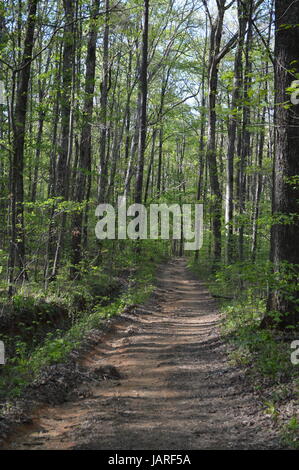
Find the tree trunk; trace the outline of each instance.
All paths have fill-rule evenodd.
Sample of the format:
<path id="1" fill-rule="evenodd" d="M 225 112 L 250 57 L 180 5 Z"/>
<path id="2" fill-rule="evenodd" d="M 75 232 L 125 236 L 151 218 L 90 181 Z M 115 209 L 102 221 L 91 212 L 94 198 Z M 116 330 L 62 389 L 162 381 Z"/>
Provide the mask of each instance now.
<path id="1" fill-rule="evenodd" d="M 292 286 L 290 293 L 278 288 L 271 290 L 268 300 L 268 312 L 263 321 L 263 326 L 275 326 L 276 322 L 270 311 L 276 311 L 280 315 L 277 327 L 283 328 L 289 325 L 298 325 L 299 317 L 298 303 L 299 297 L 298 293 L 299 257 L 299 187 L 298 183 L 299 165 L 298 153 L 299 139 L 298 125 L 299 115 L 299 104 L 294 104 L 289 108 L 281 105 L 290 99 L 285 89 L 291 86 L 293 80 L 299 72 L 298 57 L 299 31 L 298 25 L 299 11 L 299 3 L 291 0 L 275 0 L 275 27 L 276 33 L 275 52 L 275 141 L 274 176 L 272 208 L 273 215 L 290 217 L 289 223 L 282 222 L 273 224 L 271 235 L 271 257 L 277 277 L 288 275 L 288 287 Z"/>
<path id="2" fill-rule="evenodd" d="M 109 24 L 110 18 L 109 14 L 110 0 L 105 0 L 105 7 L 106 12 L 105 19 L 105 24 L 103 42 L 103 76 L 101 86 L 101 95 L 100 104 L 101 108 L 100 115 L 101 126 L 100 141 L 100 172 L 98 194 L 98 199 L 100 203 L 104 203 L 104 201 L 108 180 L 108 172 L 107 151 L 106 153 L 108 136 L 107 127 L 107 113 L 108 97 L 109 75 L 109 40 L 110 28 Z"/>
<path id="3" fill-rule="evenodd" d="M 74 49 L 74 2 L 70 0 L 63 0 L 65 16 L 65 22 L 63 38 L 63 53 L 62 76 L 61 109 L 61 135 L 56 169 L 55 196 L 64 200 L 68 200 L 69 180 L 69 167 L 71 147 L 71 132 L 72 99 L 73 77 Z M 57 212 L 54 216 L 56 220 L 55 223 L 55 229 L 52 225 L 53 238 L 54 246 L 50 249 L 50 253 L 55 256 L 49 261 L 53 263 L 51 267 L 50 279 L 55 279 L 58 269 L 62 249 L 64 230 L 66 219 L 65 214 L 60 214 Z"/>
<path id="4" fill-rule="evenodd" d="M 224 9 L 225 1 L 221 0 L 218 4 L 218 13 L 215 22 L 211 23 L 209 59 L 208 76 L 208 130 L 207 153 L 207 160 L 209 167 L 210 183 L 213 203 L 212 227 L 214 238 L 214 264 L 221 260 L 221 224 L 222 198 L 218 176 L 216 152 L 216 99 L 218 80 L 218 70 L 219 62 L 217 59 L 220 49 L 223 27 Z"/>
<path id="5" fill-rule="evenodd" d="M 81 135 L 79 154 L 78 169 L 76 175 L 74 198 L 76 202 L 82 203 L 86 195 L 86 174 L 91 172 L 91 124 L 93 109 L 93 104 L 95 81 L 96 51 L 97 33 L 97 25 L 95 19 L 99 11 L 99 0 L 94 0 L 92 7 L 92 16 L 87 50 L 86 63 L 85 90 L 85 94 L 83 110 L 83 125 Z M 72 229 L 71 233 L 72 241 L 72 265 L 70 275 L 72 279 L 78 274 L 78 265 L 82 258 L 82 245 L 81 247 L 82 238 L 83 207 L 81 208 L 73 215 L 72 222 Z"/>
<path id="6" fill-rule="evenodd" d="M 137 203 L 142 203 L 143 180 L 144 164 L 144 157 L 146 144 L 147 126 L 147 97 L 148 79 L 147 75 L 148 67 L 148 31 L 149 9 L 149 0 L 144 0 L 143 22 L 142 43 L 142 57 L 140 71 L 140 81 L 141 107 L 140 118 L 139 135 L 138 152 L 137 173 L 136 178 L 135 201 Z"/>
<path id="7" fill-rule="evenodd" d="M 236 141 L 236 134 L 238 118 L 237 116 L 238 108 L 238 103 L 240 96 L 240 89 L 242 81 L 242 56 L 247 19 L 245 9 L 240 0 L 238 0 L 238 7 L 239 28 L 238 35 L 238 45 L 235 57 L 234 70 L 234 87 L 231 100 L 231 115 L 229 120 L 228 133 L 227 164 L 226 173 L 227 173 L 225 207 L 225 221 L 227 229 L 227 263 L 230 264 L 232 262 L 234 249 L 233 240 L 233 207 L 234 185 L 234 160 Z"/>
<path id="8" fill-rule="evenodd" d="M 21 278 L 26 279 L 25 250 L 24 211 L 23 205 L 24 199 L 24 153 L 25 131 L 27 110 L 28 94 L 32 56 L 34 41 L 34 34 L 36 19 L 36 15 L 38 0 L 31 0 L 29 3 L 28 14 L 23 53 L 20 69 L 18 76 L 18 82 L 15 107 L 13 115 L 13 146 L 11 168 L 11 236 L 8 269 L 9 295 L 11 294 L 14 280 L 14 269 L 16 264 L 19 265 Z"/>
<path id="9" fill-rule="evenodd" d="M 249 103 L 250 99 L 248 92 L 252 83 L 251 74 L 252 70 L 250 56 L 250 50 L 252 42 L 253 25 L 252 24 L 252 17 L 254 9 L 254 0 L 249 0 L 247 5 L 248 11 L 247 13 L 248 17 L 248 27 L 245 50 L 244 86 L 244 94 L 243 99 L 245 103 L 243 106 L 242 127 L 241 132 L 241 148 L 239 170 L 239 191 L 238 195 L 239 207 L 239 213 L 241 217 L 239 229 L 239 258 L 242 262 L 244 258 L 244 224 L 242 217 L 245 212 L 246 196 L 246 180 L 245 171 L 251 152 L 251 134 L 248 128 L 250 121 L 251 108 Z"/>

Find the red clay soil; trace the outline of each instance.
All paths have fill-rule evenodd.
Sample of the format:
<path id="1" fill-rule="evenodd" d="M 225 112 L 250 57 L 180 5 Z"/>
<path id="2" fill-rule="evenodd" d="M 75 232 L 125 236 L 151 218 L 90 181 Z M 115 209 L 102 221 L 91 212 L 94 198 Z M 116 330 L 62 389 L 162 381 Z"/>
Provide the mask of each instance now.
<path id="1" fill-rule="evenodd" d="M 252 391 L 247 387 L 242 369 L 232 366 L 228 361 L 225 345 L 219 334 L 218 327 L 220 319 L 216 304 L 203 283 L 197 280 L 187 268 L 185 259 L 175 259 L 161 268 L 156 291 L 150 300 L 133 315 L 121 316 L 115 321 L 113 331 L 103 336 L 100 342 L 87 354 L 80 358 L 80 365 L 93 370 L 104 368 L 120 374 L 82 387 L 78 394 L 64 403 L 56 406 L 43 406 L 33 413 L 31 424 L 21 426 L 4 445 L 5 449 L 47 449 L 179 450 L 202 449 L 267 449 L 279 447 L 276 436 Z"/>

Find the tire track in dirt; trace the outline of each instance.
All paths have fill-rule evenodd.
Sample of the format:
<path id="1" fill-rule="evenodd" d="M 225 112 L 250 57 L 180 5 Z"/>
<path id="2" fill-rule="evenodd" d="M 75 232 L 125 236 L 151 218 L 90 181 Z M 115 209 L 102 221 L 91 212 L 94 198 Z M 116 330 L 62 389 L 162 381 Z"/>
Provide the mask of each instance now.
<path id="1" fill-rule="evenodd" d="M 93 386 L 83 384 L 79 395 L 61 405 L 40 407 L 34 414 L 32 424 L 20 427 L 3 447 L 7 449 L 129 449 L 165 450 L 214 449 L 266 449 L 278 447 L 277 438 L 267 427 L 267 420 L 259 408 L 251 391 L 247 390 L 241 370 L 228 364 L 225 346 L 218 333 L 219 317 L 216 304 L 203 283 L 195 279 L 188 269 L 184 259 L 175 259 L 164 266 L 159 275 L 157 289 L 149 301 L 137 310 L 137 315 L 120 317 L 115 323 L 114 327 L 91 352 L 80 359 L 80 364 L 93 370 L 104 367 L 119 371 L 122 376 L 96 382 Z"/>

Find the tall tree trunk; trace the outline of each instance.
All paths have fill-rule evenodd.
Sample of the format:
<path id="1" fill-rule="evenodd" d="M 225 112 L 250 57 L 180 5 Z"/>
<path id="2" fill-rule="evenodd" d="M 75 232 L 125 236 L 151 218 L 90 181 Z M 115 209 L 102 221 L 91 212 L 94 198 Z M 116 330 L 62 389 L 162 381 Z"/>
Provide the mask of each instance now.
<path id="1" fill-rule="evenodd" d="M 39 107 L 40 105 L 38 124 L 38 129 L 36 139 L 36 148 L 33 179 L 32 185 L 31 196 L 31 201 L 35 203 L 37 191 L 38 179 L 40 164 L 40 160 L 42 140 L 44 124 L 46 113 L 42 107 L 42 103 L 44 95 L 43 89 L 39 80 Z"/>
<path id="2" fill-rule="evenodd" d="M 160 105 L 158 113 L 158 119 L 160 128 L 159 129 L 159 135 L 158 158 L 158 164 L 157 185 L 157 193 L 159 198 L 161 191 L 162 164 L 163 154 L 164 125 L 163 127 L 163 116 L 165 97 L 166 92 L 171 70 L 169 66 L 168 71 L 163 73 L 162 83 L 161 88 Z"/>
<path id="3" fill-rule="evenodd" d="M 152 133 L 152 144 L 150 160 L 148 168 L 145 191 L 144 198 L 144 202 L 146 203 L 149 194 L 150 180 L 153 169 L 154 159 L 155 155 L 156 143 L 157 129 L 155 128 Z"/>
<path id="4" fill-rule="evenodd" d="M 252 21 L 252 17 L 254 10 L 254 0 L 248 0 L 247 8 L 248 22 L 248 30 L 246 39 L 245 54 L 244 83 L 244 90 L 243 99 L 245 103 L 243 106 L 242 127 L 241 132 L 241 149 L 239 169 L 239 191 L 238 195 L 240 220 L 239 233 L 239 258 L 242 262 L 244 258 L 244 224 L 242 217 L 245 212 L 246 196 L 246 187 L 247 189 L 246 181 L 245 170 L 248 163 L 251 151 L 251 134 L 248 128 L 250 121 L 251 108 L 250 107 L 250 98 L 248 94 L 252 81 L 251 76 L 252 66 L 251 68 L 250 50 L 252 42 L 253 28 Z"/>
<path id="5" fill-rule="evenodd" d="M 14 269 L 16 264 L 19 264 L 21 278 L 26 279 L 24 216 L 24 209 L 23 205 L 24 199 L 24 147 L 29 83 L 33 48 L 34 42 L 34 33 L 36 21 L 36 15 L 38 0 L 30 0 L 28 7 L 28 14 L 22 59 L 19 73 L 18 74 L 18 83 L 16 97 L 16 102 L 13 115 L 13 146 L 11 168 L 11 236 L 8 269 L 9 295 L 11 294 L 14 280 Z"/>
<path id="6" fill-rule="evenodd" d="M 2 156 L 0 159 L 0 219 L 4 221 L 6 217 L 7 210 L 7 206 L 5 198 L 3 197 L 5 194 L 6 200 L 7 198 L 8 190 L 4 175 L 5 175 L 6 167 L 5 160 Z M 4 5 L 2 1 L 0 1 L 0 48 L 2 49 L 6 42 L 5 37 L 5 12 Z M 4 103 L 0 102 L 0 136 L 1 142 L 4 136 Z M 3 223 L 0 233 L 0 249 L 3 249 L 6 245 L 6 237 L 7 229 Z M 2 63 L 0 63 L 0 86 L 3 87 L 3 70 Z M 2 87 L 1 91 L 2 99 L 3 97 L 4 89 Z M 1 152 L 4 152 L 5 150 L 1 143 Z"/>
<path id="7" fill-rule="evenodd" d="M 266 107 L 263 110 L 261 122 L 262 126 L 262 130 L 260 136 L 258 140 L 258 153 L 257 158 L 258 172 L 256 176 L 256 182 L 254 199 L 253 208 L 253 214 L 252 235 L 251 258 L 253 262 L 256 260 L 257 245 L 258 225 L 258 220 L 260 208 L 260 201 L 262 189 L 262 184 L 263 176 L 261 172 L 262 170 L 263 154 L 264 150 L 265 134 L 263 127 L 265 123 Z"/>
<path id="8" fill-rule="evenodd" d="M 214 237 L 214 264 L 221 260 L 221 226 L 222 198 L 218 175 L 217 165 L 216 146 L 216 99 L 218 83 L 218 73 L 219 63 L 225 52 L 220 53 L 220 49 L 223 30 L 223 24 L 226 0 L 218 0 L 217 5 L 218 10 L 216 18 L 213 22 L 208 10 L 206 1 L 204 1 L 210 20 L 210 25 L 211 29 L 210 34 L 209 64 L 208 69 L 208 129 L 207 152 L 207 159 L 209 167 L 210 182 L 213 204 L 212 228 Z"/>
<path id="9" fill-rule="evenodd" d="M 85 94 L 83 110 L 83 124 L 80 143 L 78 167 L 76 175 L 74 194 L 74 201 L 82 203 L 86 195 L 86 175 L 91 172 L 91 124 L 93 109 L 93 104 L 95 81 L 96 53 L 97 32 L 98 28 L 95 18 L 98 14 L 100 0 L 93 0 L 91 24 L 89 34 L 89 38 L 87 50 L 86 63 L 85 88 Z M 72 222 L 72 228 L 71 232 L 72 240 L 72 263 L 70 275 L 73 279 L 78 273 L 78 265 L 82 258 L 82 236 L 83 208 L 81 208 L 73 215 Z"/>
<path id="10" fill-rule="evenodd" d="M 135 200 L 136 203 L 142 203 L 143 180 L 144 164 L 144 157 L 146 145 L 147 125 L 147 107 L 148 69 L 148 36 L 149 14 L 149 0 L 144 0 L 143 22 L 142 43 L 142 55 L 140 71 L 140 88 L 141 102 L 139 134 L 138 154 L 137 171 L 136 179 Z"/>
<path id="11" fill-rule="evenodd" d="M 100 143 L 100 172 L 98 194 L 98 198 L 99 202 L 104 203 L 108 180 L 108 172 L 107 149 L 108 130 L 107 129 L 107 113 L 108 97 L 109 75 L 109 44 L 110 24 L 109 26 L 110 18 L 109 12 L 110 4 L 110 0 L 105 0 L 105 11 L 106 9 L 103 43 L 103 76 L 101 86 L 101 95 L 100 104 L 101 108 L 100 113 L 101 130 Z"/>
<path id="12" fill-rule="evenodd" d="M 65 16 L 65 22 L 63 38 L 63 53 L 62 76 L 61 109 L 61 136 L 57 161 L 55 189 L 55 196 L 64 200 L 68 199 L 69 181 L 69 167 L 71 147 L 71 139 L 72 127 L 71 123 L 72 107 L 73 83 L 74 45 L 74 19 L 75 7 L 73 0 L 63 0 Z M 49 251 L 54 254 L 51 268 L 50 279 L 54 279 L 57 275 L 62 249 L 64 230 L 66 219 L 65 214 L 60 215 L 57 213 L 53 215 L 56 219 L 54 240 L 55 248 Z"/>
<path id="13" fill-rule="evenodd" d="M 298 125 L 299 115 L 299 104 L 294 104 L 289 108 L 282 105 L 290 98 L 285 89 L 291 86 L 292 82 L 299 72 L 298 55 L 299 33 L 298 21 L 299 15 L 299 3 L 292 0 L 275 0 L 275 28 L 276 32 L 275 43 L 275 142 L 274 175 L 272 208 L 274 216 L 285 216 L 290 217 L 289 223 L 282 221 L 273 225 L 271 235 L 271 257 L 276 275 L 281 277 L 288 273 L 288 285 L 293 287 L 293 292 L 285 292 L 279 287 L 271 291 L 268 300 L 268 312 L 263 321 L 263 326 L 270 326 L 275 325 L 275 320 L 270 311 L 275 311 L 280 314 L 278 326 L 283 328 L 289 325 L 298 325 L 299 317 L 298 303 L 299 299 L 298 287 L 299 265 L 299 187 L 298 183 L 299 165 L 298 153 L 299 139 Z"/>
<path id="14" fill-rule="evenodd" d="M 234 249 L 233 242 L 233 208 L 234 186 L 234 160 L 236 141 L 236 134 L 238 118 L 237 117 L 240 95 L 240 90 L 242 79 L 242 55 L 247 21 L 247 17 L 244 5 L 240 0 L 238 0 L 238 16 L 239 20 L 238 41 L 238 45 L 235 57 L 234 70 L 234 88 L 232 93 L 231 106 L 231 115 L 229 120 L 228 133 L 227 163 L 226 172 L 227 176 L 226 183 L 225 212 L 225 221 L 227 228 L 227 261 L 229 265 L 232 262 Z"/>
<path id="15" fill-rule="evenodd" d="M 58 156 L 57 167 L 56 195 L 67 199 L 68 189 L 67 185 L 69 176 L 68 173 L 69 169 L 68 166 L 70 147 L 71 143 L 70 138 L 71 102 L 73 79 L 74 45 L 74 3 L 70 0 L 63 0 L 65 15 L 65 22 L 63 42 L 63 56 L 62 79 L 61 110 L 61 134 L 60 147 Z"/>
<path id="16" fill-rule="evenodd" d="M 203 193 L 203 179 L 204 175 L 205 159 L 204 138 L 206 126 L 206 118 L 205 107 L 206 103 L 205 90 L 205 84 L 206 70 L 205 61 L 208 43 L 208 21 L 206 17 L 205 35 L 205 39 L 202 60 L 201 90 L 201 123 L 200 128 L 199 151 L 199 163 L 198 170 L 197 193 L 197 200 L 200 201 L 202 197 Z M 196 258 L 198 258 L 198 249 L 196 252 Z"/>

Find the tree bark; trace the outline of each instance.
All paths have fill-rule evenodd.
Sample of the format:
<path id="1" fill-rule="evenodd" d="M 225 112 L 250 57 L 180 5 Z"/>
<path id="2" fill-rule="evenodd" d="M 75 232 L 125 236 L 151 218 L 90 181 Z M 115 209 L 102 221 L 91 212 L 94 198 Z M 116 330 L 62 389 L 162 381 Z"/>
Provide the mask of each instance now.
<path id="1" fill-rule="evenodd" d="M 140 118 L 139 135 L 138 152 L 137 173 L 136 177 L 135 200 L 136 203 L 142 203 L 143 182 L 144 162 L 144 157 L 146 145 L 147 125 L 147 97 L 148 79 L 147 75 L 148 71 L 148 36 L 149 14 L 149 0 L 144 0 L 143 21 L 142 44 L 142 57 L 140 71 L 140 84 L 139 82 L 141 99 Z"/>
<path id="2" fill-rule="evenodd" d="M 87 174 L 91 172 L 91 125 L 93 110 L 93 104 L 95 81 L 96 53 L 97 31 L 98 28 L 95 19 L 99 11 L 99 0 L 93 0 L 92 11 L 92 15 L 86 59 L 85 92 L 83 111 L 83 124 L 80 143 L 78 167 L 76 174 L 74 196 L 74 200 L 79 203 L 83 202 L 86 195 L 86 190 Z M 71 232 L 72 242 L 72 263 L 70 275 L 73 280 L 78 274 L 78 266 L 82 258 L 82 238 L 83 208 L 81 208 L 73 215 L 72 222 L 72 228 Z"/>
<path id="3" fill-rule="evenodd" d="M 299 187 L 298 183 L 299 165 L 298 153 L 299 139 L 298 123 L 299 119 L 299 104 L 293 104 L 290 108 L 282 105 L 291 98 L 285 90 L 291 86 L 295 76 L 299 73 L 298 56 L 299 32 L 298 22 L 299 14 L 299 3 L 291 0 L 275 0 L 275 28 L 276 32 L 275 49 L 275 143 L 274 176 L 272 208 L 274 216 L 284 216 L 291 217 L 288 223 L 282 222 L 273 224 L 271 235 L 271 259 L 273 263 L 274 271 L 277 277 L 288 275 L 288 285 L 293 287 L 291 292 L 286 292 L 280 287 L 271 290 L 268 300 L 268 312 L 263 321 L 263 326 L 276 326 L 283 328 L 289 325 L 298 325 L 299 317 L 298 303 L 299 299 L 298 289 L 299 261 Z M 280 316 L 277 324 L 273 316 L 272 311 L 278 312 Z"/>
<path id="4" fill-rule="evenodd" d="M 109 23 L 110 19 L 109 11 L 110 5 L 110 0 L 105 0 L 105 7 L 106 12 L 105 17 L 105 22 L 103 42 L 103 76 L 101 86 L 101 95 L 100 104 L 101 108 L 100 115 L 101 126 L 100 139 L 100 172 L 98 194 L 98 198 L 99 202 L 104 203 L 108 180 L 108 165 L 106 152 L 108 135 L 107 126 L 107 112 L 108 98 L 109 76 L 109 41 L 110 27 Z"/>
<path id="5" fill-rule="evenodd" d="M 19 265 L 21 278 L 26 279 L 25 248 L 24 206 L 24 153 L 25 133 L 29 84 L 31 67 L 32 55 L 34 43 L 34 33 L 36 21 L 36 15 L 38 0 L 30 0 L 28 8 L 28 14 L 22 59 L 17 84 L 16 102 L 13 115 L 13 146 L 11 168 L 11 236 L 8 269 L 9 295 L 12 293 L 14 278 L 14 269 L 16 264 Z"/>
<path id="6" fill-rule="evenodd" d="M 204 2 L 210 19 L 210 25 L 211 29 L 210 36 L 209 62 L 208 71 L 208 129 L 207 152 L 207 160 L 209 168 L 210 183 L 213 202 L 212 228 L 214 237 L 214 265 L 221 260 L 221 225 L 222 203 L 222 196 L 219 182 L 217 166 L 216 145 L 216 99 L 218 83 L 218 71 L 219 63 L 225 52 L 225 48 L 220 54 L 220 49 L 223 30 L 223 24 L 226 0 L 218 0 L 217 5 L 218 10 L 215 21 L 212 21 L 207 7 L 206 1 Z M 226 49 L 228 53 L 229 48 Z"/>
<path id="7" fill-rule="evenodd" d="M 225 213 L 225 221 L 227 229 L 227 246 L 226 253 L 227 263 L 230 264 L 233 260 L 234 249 L 233 238 L 233 216 L 234 182 L 234 160 L 236 141 L 236 135 L 238 119 L 237 113 L 238 113 L 240 94 L 240 89 L 242 81 L 242 55 L 247 21 L 248 21 L 245 9 L 243 3 L 239 0 L 238 5 L 239 31 L 238 29 L 238 44 L 235 57 L 234 70 L 234 86 L 231 101 L 231 115 L 229 120 L 228 133 L 227 163 L 226 170 L 227 177 L 226 182 Z"/>

